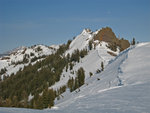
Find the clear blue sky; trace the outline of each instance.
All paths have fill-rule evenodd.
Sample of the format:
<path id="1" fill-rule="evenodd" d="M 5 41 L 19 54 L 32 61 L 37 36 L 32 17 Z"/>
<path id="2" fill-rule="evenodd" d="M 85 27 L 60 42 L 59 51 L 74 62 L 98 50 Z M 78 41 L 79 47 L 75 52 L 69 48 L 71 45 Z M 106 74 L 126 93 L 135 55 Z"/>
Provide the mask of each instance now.
<path id="1" fill-rule="evenodd" d="M 73 37 L 77 35 L 85 28 L 89 28 L 94 31 L 97 29 L 108 26 L 112 28 L 116 35 L 117 36 L 123 37 L 130 40 L 134 37 L 141 42 L 150 41 L 150 0 L 0 0 L 0 53 L 15 48 L 19 46 L 30 46 L 36 44 L 42 44 L 46 45 L 57 44 L 65 43 L 68 39 L 72 39 Z"/>

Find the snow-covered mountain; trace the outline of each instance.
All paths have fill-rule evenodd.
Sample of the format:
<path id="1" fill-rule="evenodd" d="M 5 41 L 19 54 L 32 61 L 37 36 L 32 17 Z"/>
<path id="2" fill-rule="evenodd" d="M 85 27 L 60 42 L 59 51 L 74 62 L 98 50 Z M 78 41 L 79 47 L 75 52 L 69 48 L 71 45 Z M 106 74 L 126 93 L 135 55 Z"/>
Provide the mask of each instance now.
<path id="1" fill-rule="evenodd" d="M 55 89 L 59 88 L 64 85 L 66 85 L 69 79 L 69 78 L 73 77 L 74 79 L 76 76 L 76 71 L 81 67 L 83 67 L 85 72 L 85 81 L 89 79 L 90 77 L 90 71 L 93 75 L 94 74 L 98 72 L 96 71 L 101 69 L 101 62 L 103 62 L 105 66 L 107 65 L 109 61 L 115 58 L 116 57 L 108 53 L 113 53 L 114 55 L 118 55 L 120 51 L 118 47 L 117 50 L 118 51 L 113 51 L 107 47 L 108 45 L 108 43 L 103 41 L 96 40 L 94 41 L 93 39 L 95 35 L 96 33 L 97 35 L 97 31 L 92 33 L 91 30 L 87 29 L 84 29 L 81 33 L 81 34 L 76 37 L 71 43 L 68 50 L 66 51 L 65 55 L 70 54 L 72 54 L 74 51 L 78 49 L 80 51 L 84 49 L 87 49 L 88 51 L 88 55 L 87 55 L 78 62 L 75 62 L 73 69 L 71 70 L 68 69 L 66 73 L 66 69 L 64 68 L 63 72 L 62 72 L 60 81 L 53 85 L 52 88 Z M 93 40 L 92 48 L 94 49 L 89 50 L 89 41 L 90 41 Z"/>
<path id="2" fill-rule="evenodd" d="M 137 113 L 142 113 L 140 112 L 148 113 L 150 110 L 150 96 L 150 69 L 149 71 L 150 63 L 149 61 L 150 57 L 150 51 L 149 53 L 150 46 L 150 42 L 144 43 L 140 43 L 136 45 L 131 46 L 123 51 L 123 48 L 129 47 L 127 41 L 123 39 L 118 39 L 112 38 L 111 41 L 103 31 L 103 35 L 107 38 L 107 40 L 103 37 L 99 39 L 98 36 L 102 36 L 100 35 L 101 30 L 94 32 L 88 29 L 85 29 L 69 43 L 69 46 L 65 52 L 61 55 L 59 55 L 62 59 L 73 55 L 77 50 L 80 51 L 84 50 L 87 51 L 87 54 L 79 58 L 79 61 L 71 61 L 62 69 L 62 73 L 60 75 L 60 80 L 56 82 L 48 88 L 57 91 L 64 86 L 66 86 L 66 90 L 60 94 L 59 99 L 57 97 L 54 102 L 55 102 L 53 109 L 36 110 L 13 108 L 0 108 L 0 113 L 10 113 L 8 112 L 21 113 L 19 112 L 28 113 L 33 112 L 40 113 L 49 113 L 47 112 L 56 113 L 77 113 L 75 112 L 84 113 L 102 113 L 124 113 L 128 112 Z M 22 47 L 10 53 L 10 55 L 0 58 L 0 69 L 2 69 L 4 73 L 1 74 L 2 80 L 4 75 L 9 75 L 14 74 L 21 69 L 30 64 L 34 65 L 38 61 L 44 60 L 47 56 L 57 52 L 60 46 L 49 46 L 38 45 L 30 47 Z M 77 70 L 82 67 L 85 72 L 85 80 L 84 85 L 71 92 L 67 85 L 69 79 L 71 78 L 75 79 L 77 76 Z M 49 66 L 52 72 L 55 72 L 55 68 L 51 68 L 50 65 L 45 65 L 44 67 L 38 68 L 38 72 L 42 69 Z M 34 95 L 28 95 L 28 101 L 32 100 L 34 97 Z M 102 71 L 101 63 L 105 64 L 104 65 L 104 71 Z M 74 66 L 70 70 L 70 62 Z M 107 33 L 111 32 L 113 34 L 110 28 Z M 39 95 L 43 95 L 42 91 Z M 108 28 L 104 29 L 107 30 Z"/>
<path id="3" fill-rule="evenodd" d="M 118 47 L 116 51 L 112 51 L 109 47 L 108 49 L 108 43 L 103 41 L 95 40 L 94 39 L 95 35 L 98 34 L 99 31 L 93 32 L 89 29 L 84 29 L 71 43 L 68 50 L 66 51 L 65 56 L 68 54 L 70 54 L 71 55 L 74 51 L 78 49 L 80 51 L 84 49 L 90 50 L 89 49 L 89 41 L 93 41 L 92 47 L 93 49 L 92 50 L 88 52 L 88 54 L 85 58 L 81 59 L 80 63 L 77 63 L 74 68 L 73 70 L 75 71 L 79 68 L 82 67 L 85 69 L 87 77 L 89 74 L 89 72 L 95 73 L 97 69 L 99 69 L 102 61 L 103 63 L 104 61 L 104 65 L 107 65 L 108 61 L 112 59 L 120 52 L 119 47 Z M 7 56 L 4 56 L 0 58 L 0 70 L 5 70 L 3 74 L 1 74 L 1 78 L 3 79 L 3 75 L 8 76 L 9 76 L 12 74 L 16 74 L 16 72 L 23 68 L 31 63 L 31 64 L 35 64 L 36 62 L 45 58 L 46 56 L 51 55 L 51 54 L 56 52 L 59 47 L 60 46 L 54 45 L 49 46 L 39 45 L 35 45 L 30 47 L 25 47 L 23 46 L 15 49 L 9 52 Z M 62 75 L 67 74 L 64 68 L 64 73 L 63 71 Z M 65 83 L 63 78 L 62 77 L 64 85 L 66 83 L 68 79 L 64 80 L 66 81 Z M 58 85 L 56 84 L 53 88 Z M 70 72 L 67 73 L 70 74 Z M 68 77 L 68 76 L 69 75 L 65 76 Z"/>
<path id="4" fill-rule="evenodd" d="M 95 74 L 91 77 L 92 78 L 87 80 L 85 84 L 81 87 L 79 92 L 74 91 L 73 93 L 66 92 L 63 94 L 64 98 L 60 99 L 52 109 L 38 110 L 21 109 L 17 108 L 0 108 L 0 112 L 3 113 L 21 113 L 19 112 L 28 113 L 33 112 L 40 113 L 77 113 L 75 112 L 84 113 L 125 113 L 129 112 L 136 113 L 148 113 L 150 110 L 150 71 L 149 69 L 150 65 L 149 58 L 150 60 L 150 53 L 149 51 L 150 47 L 150 43 L 141 43 L 136 45 L 129 48 L 122 52 L 106 66 L 104 71 L 101 73 Z M 100 80 L 96 79 L 99 78 Z"/>
<path id="5" fill-rule="evenodd" d="M 35 46 L 27 47 L 20 47 L 15 49 L 11 51 L 6 55 L 6 54 L 1 57 L 0 58 L 0 71 L 3 70 L 5 71 L 1 74 L 1 76 L 2 80 L 4 75 L 6 76 L 10 76 L 12 74 L 16 74 L 17 71 L 19 71 L 19 69 L 23 69 L 25 67 L 23 66 L 28 66 L 31 62 L 31 64 L 35 64 L 36 62 L 45 58 L 46 56 L 51 55 L 51 54 L 56 52 L 56 50 L 60 47 L 56 45 L 49 46 L 41 45 L 33 45 Z"/>

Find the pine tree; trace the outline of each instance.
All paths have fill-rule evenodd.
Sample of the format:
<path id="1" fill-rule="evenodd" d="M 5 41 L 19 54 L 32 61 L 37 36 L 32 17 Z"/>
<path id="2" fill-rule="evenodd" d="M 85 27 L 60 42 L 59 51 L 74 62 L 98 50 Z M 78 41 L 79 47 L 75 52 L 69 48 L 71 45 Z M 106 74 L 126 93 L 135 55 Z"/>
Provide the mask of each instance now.
<path id="1" fill-rule="evenodd" d="M 48 89 L 45 89 L 43 92 L 43 96 L 42 94 L 43 99 L 42 97 L 43 103 L 43 108 L 47 108 L 48 106 L 49 101 L 48 98 Z"/>
<path id="2" fill-rule="evenodd" d="M 73 76 L 70 80 L 69 78 L 67 85 L 70 90 L 71 93 L 74 89 L 74 81 Z"/>
<path id="3" fill-rule="evenodd" d="M 12 106 L 12 102 L 10 98 L 7 98 L 6 101 L 6 105 L 5 106 L 7 107 Z"/>
<path id="4" fill-rule="evenodd" d="M 76 90 L 79 86 L 78 78 L 76 76 L 75 81 L 74 90 Z"/>
<path id="5" fill-rule="evenodd" d="M 68 63 L 66 66 L 66 73 L 68 70 Z"/>
<path id="6" fill-rule="evenodd" d="M 48 101 L 49 99 L 48 107 L 51 108 L 54 104 L 55 96 L 55 92 L 51 89 L 49 90 L 48 91 Z"/>
<path id="7" fill-rule="evenodd" d="M 76 49 L 72 55 L 71 57 L 71 61 L 79 62 L 80 58 L 79 55 L 80 57 L 80 53 L 78 49 Z"/>
<path id="8" fill-rule="evenodd" d="M 73 40 L 68 40 L 67 45 L 67 49 L 69 49 L 69 46 L 72 41 Z"/>
<path id="9" fill-rule="evenodd" d="M 89 72 L 90 77 L 94 74 L 91 72 Z"/>
<path id="10" fill-rule="evenodd" d="M 36 102 L 36 108 L 38 109 L 42 109 L 43 105 L 42 100 L 42 98 L 43 97 L 39 96 Z"/>
<path id="11" fill-rule="evenodd" d="M 90 40 L 88 46 L 89 44 L 89 50 L 92 50 L 92 40 Z"/>
<path id="12" fill-rule="evenodd" d="M 69 63 L 70 59 L 70 54 L 68 52 L 67 56 L 67 60 Z"/>
<path id="13" fill-rule="evenodd" d="M 0 106 L 3 107 L 3 99 L 4 98 L 0 97 Z"/>
<path id="14" fill-rule="evenodd" d="M 83 58 L 86 54 L 87 56 L 88 51 L 87 53 L 87 49 L 84 49 L 80 51 L 80 57 Z"/>
<path id="15" fill-rule="evenodd" d="M 79 87 L 83 85 L 84 83 L 85 76 L 84 69 L 82 67 L 78 70 L 77 74 Z"/>
<path id="16" fill-rule="evenodd" d="M 27 92 L 24 90 L 22 94 L 23 100 L 24 101 L 23 105 L 26 109 L 27 106 L 28 98 Z"/>
<path id="17" fill-rule="evenodd" d="M 73 64 L 71 63 L 69 63 L 70 69 L 71 71 L 73 68 Z"/>
<path id="18" fill-rule="evenodd" d="M 14 96 L 12 100 L 14 108 L 15 107 L 19 106 L 18 105 L 18 101 L 17 96 Z"/>
<path id="19" fill-rule="evenodd" d="M 104 65 L 102 61 L 101 64 L 101 70 L 104 71 Z"/>
<path id="20" fill-rule="evenodd" d="M 52 89 L 48 90 L 49 89 L 45 89 L 42 96 L 43 98 L 42 97 L 43 101 L 43 108 L 48 108 L 49 106 L 49 108 L 53 106 L 54 105 L 55 93 Z"/>
<path id="21" fill-rule="evenodd" d="M 135 45 L 135 38 L 133 38 L 132 43 L 132 45 Z"/>

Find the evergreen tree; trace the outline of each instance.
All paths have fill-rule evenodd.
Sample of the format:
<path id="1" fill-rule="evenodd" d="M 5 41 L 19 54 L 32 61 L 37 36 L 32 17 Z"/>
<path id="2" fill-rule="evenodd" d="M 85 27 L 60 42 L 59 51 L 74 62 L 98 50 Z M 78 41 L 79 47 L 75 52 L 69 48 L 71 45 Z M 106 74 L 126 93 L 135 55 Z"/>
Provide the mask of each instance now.
<path id="1" fill-rule="evenodd" d="M 49 101 L 48 106 L 50 109 L 53 105 L 54 107 L 55 94 L 55 92 L 51 89 L 49 90 L 48 91 L 48 99 Z"/>
<path id="2" fill-rule="evenodd" d="M 101 64 L 101 70 L 104 71 L 104 65 L 102 61 Z"/>
<path id="3" fill-rule="evenodd" d="M 91 72 L 89 72 L 90 77 L 94 74 Z"/>
<path id="4" fill-rule="evenodd" d="M 12 102 L 10 98 L 7 98 L 5 102 L 6 102 L 6 105 L 4 106 L 10 107 L 8 106 L 12 106 Z"/>
<path id="5" fill-rule="evenodd" d="M 83 58 L 86 54 L 87 56 L 88 51 L 87 53 L 87 49 L 84 49 L 80 51 L 80 57 Z"/>
<path id="6" fill-rule="evenodd" d="M 74 81 L 73 76 L 70 80 L 69 78 L 67 85 L 70 90 L 71 93 L 74 89 Z"/>
<path id="7" fill-rule="evenodd" d="M 79 62 L 80 58 L 79 55 L 80 57 L 80 53 L 78 49 L 77 48 L 74 52 L 73 54 L 72 52 L 71 61 Z"/>
<path id="8" fill-rule="evenodd" d="M 84 69 L 82 67 L 77 71 L 77 75 L 79 87 L 83 85 L 84 84 L 85 74 Z"/>
<path id="9" fill-rule="evenodd" d="M 66 65 L 66 73 L 68 70 L 68 65 Z"/>
<path id="10" fill-rule="evenodd" d="M 135 39 L 134 37 L 131 44 L 134 45 L 135 45 Z"/>
<path id="11" fill-rule="evenodd" d="M 73 64 L 71 63 L 69 63 L 70 69 L 71 71 L 73 68 Z"/>
<path id="12" fill-rule="evenodd" d="M 67 56 L 67 60 L 69 63 L 70 59 L 70 54 L 68 52 Z"/>
<path id="13" fill-rule="evenodd" d="M 4 98 L 0 97 L 0 106 L 3 107 L 3 99 Z"/>
<path id="14" fill-rule="evenodd" d="M 68 40 L 67 45 L 67 49 L 69 49 L 69 46 L 72 41 L 73 40 Z"/>
<path id="15" fill-rule="evenodd" d="M 79 86 L 78 78 L 76 76 L 75 81 L 74 90 L 76 90 Z"/>
<path id="16" fill-rule="evenodd" d="M 39 96 L 36 102 L 36 108 L 38 109 L 42 109 L 43 107 L 42 98 L 43 97 Z"/>
<path id="17" fill-rule="evenodd" d="M 26 107 L 27 107 L 28 101 L 28 96 L 26 91 L 24 90 L 22 94 L 23 100 L 23 106 Z"/>
<path id="18" fill-rule="evenodd" d="M 88 46 L 89 44 L 89 50 L 92 50 L 92 40 L 90 40 Z"/>
<path id="19" fill-rule="evenodd" d="M 43 104 L 43 108 L 48 108 L 49 100 L 48 93 L 48 89 L 45 89 L 43 92 L 42 98 Z"/>
<path id="20" fill-rule="evenodd" d="M 14 96 L 12 100 L 13 104 L 13 106 L 17 107 L 18 105 L 18 101 L 17 96 Z"/>
<path id="21" fill-rule="evenodd" d="M 49 108 L 54 105 L 55 94 L 53 90 L 51 88 L 50 90 L 46 89 L 45 89 L 42 96 L 43 98 L 43 108 L 48 108 L 49 106 Z"/>

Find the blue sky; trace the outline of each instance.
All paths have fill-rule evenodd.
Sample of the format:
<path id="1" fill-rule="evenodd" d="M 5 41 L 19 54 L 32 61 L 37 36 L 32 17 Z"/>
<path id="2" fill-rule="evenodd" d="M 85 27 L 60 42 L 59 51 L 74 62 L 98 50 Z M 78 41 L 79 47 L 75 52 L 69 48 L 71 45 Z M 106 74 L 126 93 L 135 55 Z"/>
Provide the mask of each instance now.
<path id="1" fill-rule="evenodd" d="M 112 28 L 116 35 L 124 38 L 130 40 L 134 37 L 141 42 L 150 41 L 150 0 L 0 0 L 0 53 L 21 46 L 30 46 L 36 44 L 42 44 L 46 45 L 57 44 L 65 43 L 68 39 L 72 39 L 73 37 L 77 35 L 85 28 L 89 28 L 93 31 L 108 26 Z"/>

